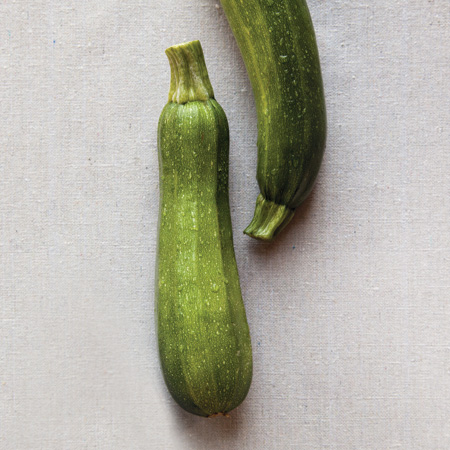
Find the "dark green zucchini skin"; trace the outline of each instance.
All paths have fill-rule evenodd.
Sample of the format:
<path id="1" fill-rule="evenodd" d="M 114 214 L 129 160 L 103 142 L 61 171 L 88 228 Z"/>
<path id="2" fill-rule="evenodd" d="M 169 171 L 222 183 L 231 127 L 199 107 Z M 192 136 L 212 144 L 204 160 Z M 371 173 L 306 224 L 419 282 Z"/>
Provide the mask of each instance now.
<path id="1" fill-rule="evenodd" d="M 254 93 L 258 122 L 258 150 L 257 179 L 260 190 L 253 220 L 244 233 L 259 239 L 271 240 L 283 229 L 292 218 L 295 210 L 305 199 L 311 191 L 321 164 L 326 142 L 326 113 L 320 62 L 312 20 L 305 0 L 220 0 L 241 52 Z"/>
<path id="2" fill-rule="evenodd" d="M 156 314 L 160 360 L 165 381 L 171 394 L 178 404 L 188 412 L 202 416 L 225 414 L 240 404 L 248 393 L 252 376 L 252 354 L 249 330 L 242 298 L 234 252 L 228 194 L 228 165 L 229 135 L 227 119 L 223 110 L 214 98 L 199 42 L 195 41 L 169 48 L 166 52 L 171 65 L 172 75 L 169 102 L 161 113 L 158 129 L 158 141 L 160 172 L 160 204 L 156 294 Z"/>

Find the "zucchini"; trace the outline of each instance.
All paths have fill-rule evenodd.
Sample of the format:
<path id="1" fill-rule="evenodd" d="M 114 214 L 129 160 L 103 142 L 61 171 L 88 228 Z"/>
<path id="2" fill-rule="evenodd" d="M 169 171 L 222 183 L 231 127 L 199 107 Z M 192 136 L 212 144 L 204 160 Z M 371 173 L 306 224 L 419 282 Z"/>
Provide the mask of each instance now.
<path id="1" fill-rule="evenodd" d="M 241 52 L 254 93 L 258 122 L 258 150 L 257 179 L 260 190 L 253 219 L 244 232 L 252 237 L 263 240 L 271 240 L 291 221 L 295 210 L 305 199 L 311 191 L 320 167 L 325 147 L 326 135 L 326 116 L 323 86 L 315 34 L 306 0 L 220 0 Z"/>
<path id="2" fill-rule="evenodd" d="M 240 404 L 248 393 L 252 376 L 252 354 L 249 330 L 242 298 L 234 252 L 228 194 L 228 168 L 229 134 L 227 119 L 223 110 L 215 100 L 199 40 L 170 47 L 166 51 L 171 67 L 169 102 L 162 111 L 158 127 L 158 142 L 160 173 L 160 203 L 156 295 L 156 314 L 160 360 L 165 381 L 171 394 L 178 404 L 188 412 L 202 416 L 225 414 Z"/>

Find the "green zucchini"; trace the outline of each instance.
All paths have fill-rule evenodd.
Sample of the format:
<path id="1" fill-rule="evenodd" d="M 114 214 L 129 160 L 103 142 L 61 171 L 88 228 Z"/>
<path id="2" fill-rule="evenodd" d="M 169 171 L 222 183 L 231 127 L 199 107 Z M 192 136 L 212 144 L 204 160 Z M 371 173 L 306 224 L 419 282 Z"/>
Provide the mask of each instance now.
<path id="1" fill-rule="evenodd" d="M 255 97 L 258 122 L 258 150 L 257 179 L 260 190 L 253 219 L 244 232 L 250 236 L 264 240 L 271 240 L 283 229 L 292 218 L 295 210 L 305 199 L 311 191 L 321 164 L 326 140 L 326 116 L 323 86 L 315 34 L 306 0 L 220 0 L 244 60 Z"/>
<path id="2" fill-rule="evenodd" d="M 249 331 L 240 286 L 234 251 L 228 194 L 228 168 L 229 134 L 227 119 L 223 110 L 214 98 L 200 42 L 194 41 L 166 49 L 171 68 L 169 102 L 162 111 L 158 127 L 158 142 L 160 173 L 160 204 L 156 296 L 156 312 L 160 360 L 165 381 L 171 394 L 178 404 L 188 412 L 202 416 L 225 414 L 240 404 L 248 393 L 252 376 L 252 355 Z"/>

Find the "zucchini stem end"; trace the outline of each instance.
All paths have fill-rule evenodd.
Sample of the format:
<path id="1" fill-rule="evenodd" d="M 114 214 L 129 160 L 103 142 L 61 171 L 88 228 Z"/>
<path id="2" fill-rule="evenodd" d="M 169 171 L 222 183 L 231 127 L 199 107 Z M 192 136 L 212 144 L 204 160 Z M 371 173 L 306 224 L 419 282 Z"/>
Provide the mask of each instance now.
<path id="1" fill-rule="evenodd" d="M 265 199 L 263 195 L 259 193 L 256 203 L 255 211 L 252 221 L 244 231 L 244 233 L 253 238 L 265 241 L 272 241 L 280 232 L 292 219 L 295 211 L 285 205 L 281 205 L 269 200 Z"/>

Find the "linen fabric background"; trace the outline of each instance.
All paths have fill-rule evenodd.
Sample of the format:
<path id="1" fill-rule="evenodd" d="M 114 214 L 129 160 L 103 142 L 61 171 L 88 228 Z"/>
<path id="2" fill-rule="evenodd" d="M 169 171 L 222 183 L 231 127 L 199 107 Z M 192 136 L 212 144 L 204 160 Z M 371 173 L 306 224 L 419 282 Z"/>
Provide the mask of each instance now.
<path id="1" fill-rule="evenodd" d="M 328 115 L 328 146 L 315 190 L 277 241 L 269 245 L 252 240 L 241 233 L 251 219 L 258 190 L 256 182 L 256 117 L 253 97 L 243 62 L 220 5 L 215 0 L 47 1 L 2 0 L 0 10 L 0 448 L 7 450 L 44 449 L 240 449 L 367 450 L 406 449 L 446 450 L 450 448 L 450 138 L 450 3 L 446 0 L 309 1 L 321 57 Z M 158 207 L 157 121 L 168 95 L 169 67 L 164 51 L 169 45 L 200 38 L 217 99 L 228 115 L 231 133 L 230 162 L 230 194 L 236 254 L 254 349 L 254 379 L 248 398 L 229 418 L 203 419 L 185 413 L 172 401 L 163 382 L 158 360 L 153 309 Z"/>

